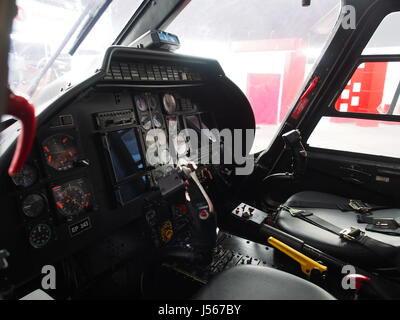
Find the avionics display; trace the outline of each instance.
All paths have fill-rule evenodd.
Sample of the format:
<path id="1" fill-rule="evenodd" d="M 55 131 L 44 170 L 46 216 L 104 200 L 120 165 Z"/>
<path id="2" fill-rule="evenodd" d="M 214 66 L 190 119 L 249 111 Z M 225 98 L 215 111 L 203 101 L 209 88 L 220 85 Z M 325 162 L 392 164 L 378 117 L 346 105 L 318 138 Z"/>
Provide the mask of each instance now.
<path id="1" fill-rule="evenodd" d="M 115 187 L 118 200 L 122 205 L 132 200 L 141 194 L 146 191 L 148 183 L 147 177 L 144 174 L 145 167 L 141 152 L 140 143 L 136 129 L 132 128 L 114 131 L 108 133 L 104 136 L 107 142 L 107 147 L 114 176 L 115 182 L 118 186 Z"/>
<path id="2" fill-rule="evenodd" d="M 129 128 L 108 133 L 106 136 L 110 157 L 115 179 L 117 183 L 130 176 L 134 175 L 144 169 L 144 165 L 140 151 L 140 144 L 135 129 Z"/>

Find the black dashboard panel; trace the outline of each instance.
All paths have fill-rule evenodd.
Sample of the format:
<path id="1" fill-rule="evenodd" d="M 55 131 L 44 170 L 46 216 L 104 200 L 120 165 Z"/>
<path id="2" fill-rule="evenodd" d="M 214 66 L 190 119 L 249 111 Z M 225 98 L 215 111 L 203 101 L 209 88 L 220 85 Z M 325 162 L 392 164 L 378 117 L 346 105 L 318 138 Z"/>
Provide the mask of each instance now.
<path id="1" fill-rule="evenodd" d="M 9 278 L 16 286 L 39 274 L 41 266 L 55 263 L 142 216 L 147 193 L 157 187 L 157 180 L 172 170 L 176 164 L 169 157 L 162 158 L 162 147 L 169 139 L 169 129 L 200 128 L 225 128 L 254 129 L 254 120 L 250 105 L 239 89 L 225 77 L 221 68 L 216 61 L 165 53 L 118 47 L 112 47 L 107 52 L 102 70 L 92 78 L 72 88 L 40 114 L 35 146 L 23 175 L 13 180 L 2 173 L 4 184 L 1 190 L 0 205 L 5 209 L 0 218 L 0 244 L 11 253 Z M 165 140 L 148 135 L 149 130 L 162 130 L 165 134 Z M 147 153 L 152 147 L 161 161 L 154 163 Z M 170 148 L 177 153 L 185 142 L 178 139 Z M 2 155 L 2 163 L 9 163 L 9 152 Z"/>

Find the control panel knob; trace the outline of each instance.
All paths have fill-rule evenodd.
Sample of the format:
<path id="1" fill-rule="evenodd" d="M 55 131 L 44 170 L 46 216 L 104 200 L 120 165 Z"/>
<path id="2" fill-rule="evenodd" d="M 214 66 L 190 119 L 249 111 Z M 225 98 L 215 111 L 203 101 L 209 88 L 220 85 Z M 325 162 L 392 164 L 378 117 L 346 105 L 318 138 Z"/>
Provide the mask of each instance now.
<path id="1" fill-rule="evenodd" d="M 75 162 L 75 166 L 78 167 L 87 167 L 91 164 L 90 163 L 88 159 L 80 159 L 82 160 L 78 160 Z"/>
<path id="2" fill-rule="evenodd" d="M 204 209 L 201 209 L 199 212 L 199 218 L 203 220 L 204 220 L 208 219 L 209 215 L 209 214 L 208 210 Z"/>

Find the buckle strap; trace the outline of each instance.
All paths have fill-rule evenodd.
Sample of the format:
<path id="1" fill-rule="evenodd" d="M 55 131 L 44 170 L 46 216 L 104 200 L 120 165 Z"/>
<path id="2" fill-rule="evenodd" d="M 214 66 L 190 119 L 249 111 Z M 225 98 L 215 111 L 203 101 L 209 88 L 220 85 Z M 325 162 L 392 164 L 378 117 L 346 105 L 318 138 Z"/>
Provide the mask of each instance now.
<path id="1" fill-rule="evenodd" d="M 362 214 L 366 214 L 376 210 L 386 209 L 391 208 L 387 206 L 383 206 L 373 205 L 366 203 L 361 200 L 356 200 L 352 199 L 348 200 L 347 199 L 336 203 L 332 203 L 320 201 L 300 200 L 291 200 L 287 205 L 297 208 L 306 208 L 311 209 L 309 208 L 332 209 L 338 209 L 343 212 L 347 212 L 351 211 L 356 212 Z"/>
<path id="2" fill-rule="evenodd" d="M 350 199 L 348 203 L 344 205 L 338 205 L 337 207 L 342 211 L 353 211 L 362 214 L 366 214 L 370 213 L 375 210 L 378 210 L 390 208 L 387 206 L 383 206 L 371 205 L 359 200 Z"/>
<path id="3" fill-rule="evenodd" d="M 363 231 L 357 228 L 353 227 L 345 229 L 340 229 L 340 228 L 325 220 L 314 215 L 310 212 L 304 210 L 292 208 L 288 206 L 283 205 L 278 208 L 289 212 L 292 217 L 298 218 L 315 226 L 337 235 L 341 238 L 350 241 L 357 241 L 365 235 Z"/>
<path id="4" fill-rule="evenodd" d="M 351 227 L 341 230 L 339 236 L 342 238 L 350 241 L 354 241 L 358 240 L 365 235 L 365 234 L 366 233 L 359 229 L 354 227 Z"/>
<path id="5" fill-rule="evenodd" d="M 284 210 L 290 213 L 291 216 L 296 217 L 307 217 L 313 215 L 313 213 L 300 209 L 296 209 L 288 206 L 282 205 L 278 208 L 278 212 L 280 210 Z"/>
<path id="6" fill-rule="evenodd" d="M 360 229 L 353 227 L 342 229 L 319 217 L 303 210 L 294 209 L 287 206 L 280 206 L 281 209 L 289 212 L 293 216 L 322 229 L 337 235 L 342 239 L 363 246 L 381 259 L 387 261 L 387 263 L 392 264 L 393 262 L 391 256 L 397 255 L 398 251 L 396 247 L 387 243 L 369 237 Z M 400 236 L 400 228 L 396 230 L 381 229 L 381 233 L 396 234 Z M 374 227 L 374 225 L 368 225 L 365 229 L 369 231 L 369 226 Z M 304 216 L 304 214 L 308 214 L 308 216 Z"/>
<path id="7" fill-rule="evenodd" d="M 369 205 L 365 203 L 360 200 L 356 200 L 350 199 L 348 204 L 350 208 L 351 208 L 355 211 L 361 213 L 367 213 L 371 211 L 373 209 Z"/>

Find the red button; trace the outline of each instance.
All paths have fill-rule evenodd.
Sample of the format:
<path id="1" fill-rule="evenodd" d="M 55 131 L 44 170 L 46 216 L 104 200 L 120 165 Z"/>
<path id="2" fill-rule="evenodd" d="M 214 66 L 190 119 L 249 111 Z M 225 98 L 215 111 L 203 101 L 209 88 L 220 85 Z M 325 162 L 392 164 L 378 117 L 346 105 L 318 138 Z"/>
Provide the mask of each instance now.
<path id="1" fill-rule="evenodd" d="M 209 215 L 207 210 L 206 209 L 202 209 L 201 211 L 200 209 L 200 218 L 203 219 L 207 219 Z"/>

